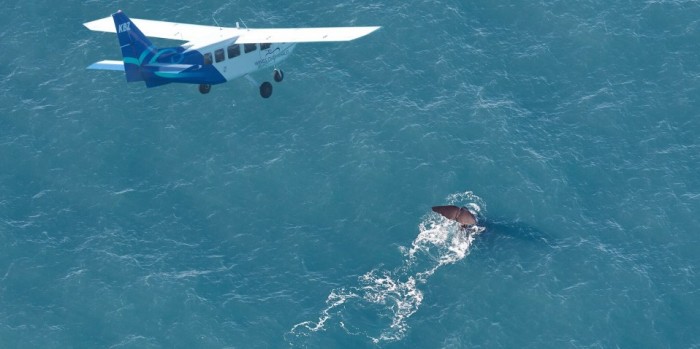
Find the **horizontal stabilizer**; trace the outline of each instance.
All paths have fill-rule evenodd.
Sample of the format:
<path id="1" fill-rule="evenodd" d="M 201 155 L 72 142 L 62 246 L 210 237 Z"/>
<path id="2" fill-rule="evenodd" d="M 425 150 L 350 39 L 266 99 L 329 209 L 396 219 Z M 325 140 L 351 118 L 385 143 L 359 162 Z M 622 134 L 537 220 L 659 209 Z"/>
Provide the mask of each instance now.
<path id="1" fill-rule="evenodd" d="M 124 71 L 124 65 L 123 61 L 107 60 L 102 60 L 104 61 L 97 62 L 87 67 L 87 69 L 100 70 L 120 71 Z"/>
<path id="2" fill-rule="evenodd" d="M 144 69 L 155 72 L 179 73 L 196 66 L 197 65 L 179 64 L 148 64 L 143 66 Z"/>

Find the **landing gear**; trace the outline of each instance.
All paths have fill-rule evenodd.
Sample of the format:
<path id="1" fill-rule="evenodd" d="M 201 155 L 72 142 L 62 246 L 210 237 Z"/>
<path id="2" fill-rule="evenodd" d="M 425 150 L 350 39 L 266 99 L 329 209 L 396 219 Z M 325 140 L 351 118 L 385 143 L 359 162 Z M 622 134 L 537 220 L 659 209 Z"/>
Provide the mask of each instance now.
<path id="1" fill-rule="evenodd" d="M 261 97 L 266 99 L 270 97 L 273 91 L 273 87 L 272 83 L 266 81 L 259 85 L 259 90 Z M 284 74 L 282 70 L 275 68 L 274 70 L 273 77 L 276 82 L 280 82 L 284 79 Z M 254 86 L 258 86 L 258 82 L 249 75 L 245 75 L 246 79 Z"/>
<path id="2" fill-rule="evenodd" d="M 209 84 L 200 84 L 199 87 L 199 91 L 201 94 L 205 94 L 209 93 L 211 89 L 211 85 Z"/>
<path id="3" fill-rule="evenodd" d="M 273 87 L 271 83 L 266 81 L 267 82 L 263 82 L 260 86 L 260 94 L 262 98 L 268 98 L 271 96 Z"/>
<path id="4" fill-rule="evenodd" d="M 278 68 L 274 69 L 273 76 L 274 80 L 279 83 L 280 82 L 284 79 L 284 72 L 280 69 L 276 69 Z"/>

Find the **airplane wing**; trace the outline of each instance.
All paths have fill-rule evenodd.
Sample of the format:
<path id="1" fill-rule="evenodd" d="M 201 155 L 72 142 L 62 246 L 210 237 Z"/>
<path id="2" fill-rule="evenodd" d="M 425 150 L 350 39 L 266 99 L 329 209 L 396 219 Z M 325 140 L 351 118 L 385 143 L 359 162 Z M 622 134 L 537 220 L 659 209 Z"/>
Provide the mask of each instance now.
<path id="1" fill-rule="evenodd" d="M 242 44 L 249 43 L 294 43 L 317 42 L 350 41 L 369 34 L 382 27 L 375 26 L 371 27 L 342 27 L 308 28 L 257 29 L 221 27 L 131 18 L 132 22 L 140 29 L 145 36 L 191 42 L 212 42 L 221 39 L 230 38 L 238 36 L 236 43 Z M 116 33 L 116 28 L 112 16 L 84 23 L 84 26 L 93 31 Z"/>
<path id="2" fill-rule="evenodd" d="M 232 37 L 239 29 L 211 26 L 181 23 L 151 20 L 131 18 L 131 20 L 142 32 L 146 36 L 166 39 L 186 41 L 190 42 L 197 41 L 210 41 L 219 37 Z M 116 29 L 114 20 L 111 16 L 89 22 L 82 24 L 90 30 L 111 33 L 116 33 Z"/>
<path id="3" fill-rule="evenodd" d="M 318 42 L 349 41 L 356 39 L 369 34 L 382 27 L 373 26 L 371 27 L 337 27 L 315 28 L 291 28 L 269 29 L 241 29 L 239 38 L 235 42 L 240 44 L 253 43 L 295 43 Z"/>

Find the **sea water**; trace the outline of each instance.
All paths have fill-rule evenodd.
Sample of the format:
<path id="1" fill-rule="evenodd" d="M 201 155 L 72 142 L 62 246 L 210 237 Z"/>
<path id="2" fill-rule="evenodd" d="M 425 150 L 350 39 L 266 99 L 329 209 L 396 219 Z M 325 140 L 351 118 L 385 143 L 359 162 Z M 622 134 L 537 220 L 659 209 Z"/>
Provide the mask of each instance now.
<path id="1" fill-rule="evenodd" d="M 126 2 L 9 2 L 0 15 L 0 348 L 700 348 L 699 228 L 700 194 L 700 92 L 700 4 L 696 1 L 345 1 L 196 1 L 178 5 L 142 1 Z M 281 66 L 286 76 L 267 101 L 244 79 L 213 87 L 209 95 L 200 95 L 195 85 L 170 85 L 148 89 L 141 83 L 127 84 L 121 73 L 85 70 L 93 61 L 121 58 L 115 35 L 88 31 L 81 24 L 120 10 L 132 17 L 211 25 L 261 27 L 382 26 L 381 30 L 353 42 L 301 44 Z M 479 215 L 480 227 L 466 231 L 430 212 L 431 205 L 464 205 Z M 271 81 L 271 71 L 261 71 L 254 78 Z M 174 43 L 156 39 L 158 47 Z"/>

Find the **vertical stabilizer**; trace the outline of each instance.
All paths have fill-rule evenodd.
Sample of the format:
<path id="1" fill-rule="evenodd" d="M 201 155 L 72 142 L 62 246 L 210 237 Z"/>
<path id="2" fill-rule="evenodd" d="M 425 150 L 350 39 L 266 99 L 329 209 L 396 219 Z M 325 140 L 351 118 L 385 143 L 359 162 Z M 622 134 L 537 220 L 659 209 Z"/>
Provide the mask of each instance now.
<path id="1" fill-rule="evenodd" d="M 112 15 L 114 22 L 123 57 L 124 66 L 127 82 L 144 81 L 141 71 L 141 67 L 144 63 L 144 61 L 149 54 L 158 51 L 151 42 L 121 10 Z"/>

